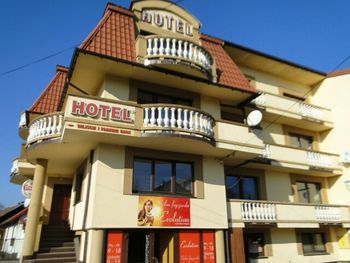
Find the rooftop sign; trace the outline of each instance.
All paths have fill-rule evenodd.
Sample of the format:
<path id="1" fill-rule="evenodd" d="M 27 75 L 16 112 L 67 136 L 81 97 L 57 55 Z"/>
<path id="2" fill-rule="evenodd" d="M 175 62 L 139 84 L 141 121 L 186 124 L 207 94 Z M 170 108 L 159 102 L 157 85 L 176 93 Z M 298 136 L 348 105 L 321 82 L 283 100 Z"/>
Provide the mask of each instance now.
<path id="1" fill-rule="evenodd" d="M 183 19 L 176 15 L 166 11 L 156 10 L 143 10 L 142 13 L 142 21 L 146 23 L 148 23 L 156 27 L 157 27 L 170 31 L 188 36 L 193 36 L 193 25 L 187 22 Z"/>

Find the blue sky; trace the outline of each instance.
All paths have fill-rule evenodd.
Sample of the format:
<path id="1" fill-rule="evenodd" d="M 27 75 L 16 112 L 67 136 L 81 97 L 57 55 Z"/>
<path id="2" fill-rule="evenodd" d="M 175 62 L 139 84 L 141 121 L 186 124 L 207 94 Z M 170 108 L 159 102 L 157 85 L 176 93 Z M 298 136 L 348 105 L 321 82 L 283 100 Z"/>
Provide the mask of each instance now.
<path id="1" fill-rule="evenodd" d="M 0 97 L 0 121 L 1 125 L 0 148 L 0 203 L 8 206 L 24 200 L 20 193 L 20 187 L 9 183 L 9 175 L 13 159 L 19 154 L 21 140 L 18 136 L 18 124 L 20 113 L 28 108 L 34 101 L 53 76 L 56 64 L 68 66 L 73 52 L 73 47 L 80 43 L 94 27 L 101 17 L 107 1 L 101 0 L 40 0 L 32 1 L 20 0 L 12 1 L 1 1 L 0 16 L 1 33 L 0 42 L 0 87 L 3 93 Z M 315 0 L 215 0 L 183 0 L 179 4 L 197 17 L 202 23 L 202 32 L 272 55 L 325 72 L 331 71 L 350 54 L 350 18 L 348 14 L 350 9 L 350 1 L 346 0 L 325 1 Z M 67 51 L 53 57 L 7 74 L 3 73 L 56 53 L 66 49 Z M 125 7 L 129 6 L 130 0 L 116 0 L 112 2 Z M 349 59 L 340 68 L 350 67 Z"/>

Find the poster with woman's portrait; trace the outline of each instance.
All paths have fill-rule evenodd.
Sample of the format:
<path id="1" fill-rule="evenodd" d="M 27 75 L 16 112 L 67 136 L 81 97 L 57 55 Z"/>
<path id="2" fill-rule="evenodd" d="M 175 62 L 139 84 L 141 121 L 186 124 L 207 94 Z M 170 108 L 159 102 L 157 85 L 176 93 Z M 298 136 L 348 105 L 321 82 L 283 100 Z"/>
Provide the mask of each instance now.
<path id="1" fill-rule="evenodd" d="M 144 227 L 161 226 L 165 226 L 169 227 L 174 226 L 190 226 L 190 198 L 163 197 L 147 196 L 139 196 L 139 208 L 137 218 L 137 226 Z"/>

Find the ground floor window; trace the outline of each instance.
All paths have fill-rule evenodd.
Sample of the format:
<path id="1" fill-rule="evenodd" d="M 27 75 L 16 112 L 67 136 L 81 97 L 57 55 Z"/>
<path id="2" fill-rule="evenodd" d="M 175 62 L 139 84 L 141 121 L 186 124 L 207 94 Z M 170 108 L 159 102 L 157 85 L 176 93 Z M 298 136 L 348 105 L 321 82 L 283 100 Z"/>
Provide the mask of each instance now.
<path id="1" fill-rule="evenodd" d="M 264 249 L 265 244 L 264 235 L 263 233 L 247 233 L 249 234 L 245 234 L 244 237 L 246 253 L 247 258 L 258 258 L 264 256 L 265 256 Z"/>
<path id="2" fill-rule="evenodd" d="M 325 240 L 325 236 L 324 233 L 301 233 L 301 240 L 303 252 L 305 254 L 324 253 L 326 252 Z"/>

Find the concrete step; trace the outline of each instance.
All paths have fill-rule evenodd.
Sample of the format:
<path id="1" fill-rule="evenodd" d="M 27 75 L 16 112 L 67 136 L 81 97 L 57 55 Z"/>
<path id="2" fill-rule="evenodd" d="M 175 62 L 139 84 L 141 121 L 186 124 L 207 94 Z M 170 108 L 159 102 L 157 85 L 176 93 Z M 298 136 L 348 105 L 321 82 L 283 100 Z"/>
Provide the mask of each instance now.
<path id="1" fill-rule="evenodd" d="M 36 256 L 37 259 L 46 258 L 60 258 L 65 257 L 63 258 L 72 257 L 76 257 L 75 252 L 50 252 L 48 253 L 37 253 Z"/>
<path id="2" fill-rule="evenodd" d="M 40 248 L 39 253 L 43 253 L 58 252 L 75 252 L 75 247 L 47 247 L 45 248 Z"/>
<path id="3" fill-rule="evenodd" d="M 48 258 L 35 259 L 25 260 L 24 263 L 55 263 L 72 262 L 76 262 L 76 258 L 74 257 L 63 257 L 59 258 L 52 258 L 48 259 Z"/>
<path id="4" fill-rule="evenodd" d="M 48 241 L 40 243 L 40 250 L 41 248 L 45 248 L 62 247 L 74 247 L 74 242 L 57 242 L 53 241 L 51 242 Z"/>

